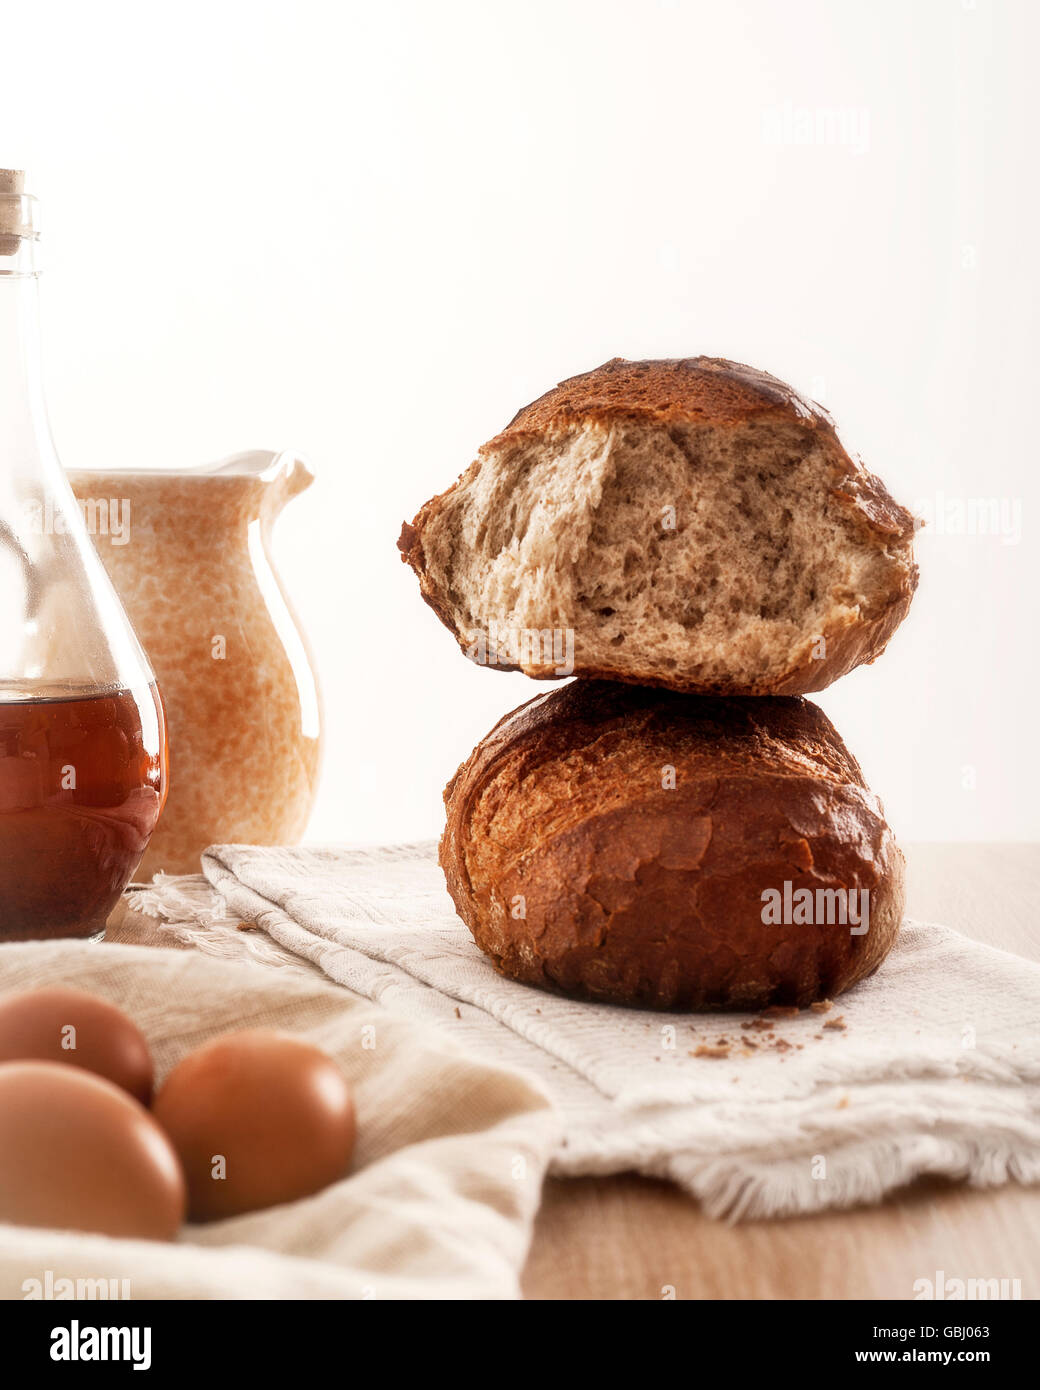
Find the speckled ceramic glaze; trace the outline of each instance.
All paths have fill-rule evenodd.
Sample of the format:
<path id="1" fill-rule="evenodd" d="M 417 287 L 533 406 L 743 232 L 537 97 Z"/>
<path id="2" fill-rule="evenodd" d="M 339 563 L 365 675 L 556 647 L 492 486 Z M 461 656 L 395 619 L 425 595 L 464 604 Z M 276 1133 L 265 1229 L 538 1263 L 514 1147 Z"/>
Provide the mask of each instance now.
<path id="1" fill-rule="evenodd" d="M 316 790 L 320 751 L 320 721 L 317 688 L 305 641 L 269 559 L 271 527 L 285 503 L 312 482 L 311 472 L 291 454 L 248 453 L 203 470 L 180 472 L 70 472 L 70 478 L 97 548 L 156 672 L 169 723 L 170 789 L 166 806 L 136 877 L 198 871 L 201 850 L 212 843 L 292 844 L 303 834 Z"/>

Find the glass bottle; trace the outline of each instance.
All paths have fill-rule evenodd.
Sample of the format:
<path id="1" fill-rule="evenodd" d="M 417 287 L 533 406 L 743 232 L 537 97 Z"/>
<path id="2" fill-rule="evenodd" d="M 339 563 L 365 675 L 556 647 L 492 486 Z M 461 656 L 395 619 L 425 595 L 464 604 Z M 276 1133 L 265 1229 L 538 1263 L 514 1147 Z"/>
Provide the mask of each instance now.
<path id="1" fill-rule="evenodd" d="M 40 363 L 36 252 L 38 225 L 35 199 L 25 195 L 20 171 L 0 170 L 0 942 L 54 937 L 98 937 L 143 853 L 160 814 L 167 786 L 166 731 L 162 703 L 152 670 L 90 540 L 85 520 L 56 455 L 45 410 Z"/>

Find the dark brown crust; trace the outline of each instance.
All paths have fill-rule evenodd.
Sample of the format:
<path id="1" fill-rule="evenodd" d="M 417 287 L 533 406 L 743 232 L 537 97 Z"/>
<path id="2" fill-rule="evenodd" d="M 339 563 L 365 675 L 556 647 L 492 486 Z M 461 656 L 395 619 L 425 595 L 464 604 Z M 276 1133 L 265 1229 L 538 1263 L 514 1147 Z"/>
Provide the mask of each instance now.
<path id="1" fill-rule="evenodd" d="M 460 768 L 444 793 L 448 817 L 439 855 L 457 911 L 500 972 L 513 979 L 575 996 L 637 1006 L 670 1009 L 751 1009 L 831 998 L 878 968 L 896 938 L 903 910 L 903 859 L 859 768 L 822 711 L 802 699 L 720 700 L 586 680 L 541 695 L 502 720 Z M 847 925 L 764 925 L 761 892 L 785 883 L 798 888 L 868 890 L 869 931 L 854 936 Z M 661 785 L 667 766 L 674 768 L 674 788 Z"/>
<path id="2" fill-rule="evenodd" d="M 742 425 L 755 418 L 791 423 L 827 437 L 833 473 L 832 495 L 845 508 L 850 523 L 863 543 L 892 551 L 900 557 L 893 567 L 893 586 L 886 601 L 848 627 L 824 631 L 826 654 L 820 659 L 805 658 L 786 671 L 754 681 L 692 681 L 660 668 L 624 671 L 578 664 L 574 675 L 698 693 L 724 695 L 803 694 L 823 690 L 848 671 L 877 659 L 908 611 L 919 577 L 910 551 L 915 527 L 913 515 L 894 501 L 882 482 L 846 453 L 828 413 L 770 374 L 725 359 L 699 358 L 633 362 L 615 358 L 590 372 L 568 379 L 518 413 L 503 432 L 480 448 L 481 456 L 519 439 L 535 439 L 586 421 L 609 423 L 622 420 L 667 425 L 702 423 L 724 428 Z M 460 632 L 449 606 L 429 576 L 422 544 L 423 530 L 453 492 L 481 464 L 479 459 L 450 489 L 426 502 L 411 524 L 404 522 L 397 546 L 419 579 L 421 595 L 465 651 L 470 637 Z M 553 669 L 527 671 L 534 679 L 559 679 Z M 518 670 L 501 662 L 490 669 Z"/>
<path id="3" fill-rule="evenodd" d="M 757 416 L 779 414 L 814 427 L 836 428 L 828 413 L 779 379 L 757 369 L 725 359 L 701 356 L 694 358 L 633 361 L 615 357 L 598 368 L 565 380 L 517 413 L 507 428 L 484 448 L 494 448 L 511 438 L 536 436 L 554 428 L 592 419 L 605 423 L 626 420 L 644 423 L 737 425 Z"/>

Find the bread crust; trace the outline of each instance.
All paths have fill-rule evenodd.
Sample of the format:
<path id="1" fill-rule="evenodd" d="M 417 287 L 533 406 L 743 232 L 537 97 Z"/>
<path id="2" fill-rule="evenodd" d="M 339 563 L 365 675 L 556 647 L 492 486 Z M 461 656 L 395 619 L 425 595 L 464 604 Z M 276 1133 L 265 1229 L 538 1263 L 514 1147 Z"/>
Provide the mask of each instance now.
<path id="1" fill-rule="evenodd" d="M 466 653 L 472 637 L 460 630 L 446 595 L 440 593 L 427 568 L 422 536 L 458 488 L 469 481 L 486 456 L 516 441 L 547 439 L 565 430 L 592 422 L 606 428 L 624 421 L 669 426 L 700 424 L 730 430 L 758 420 L 798 425 L 825 440 L 831 472 L 830 491 L 863 543 L 896 556 L 891 589 L 869 612 L 829 627 L 804 644 L 786 670 L 756 679 L 695 679 L 655 666 L 624 671 L 576 662 L 574 675 L 714 695 L 806 694 L 822 690 L 856 666 L 874 662 L 908 612 L 919 576 L 911 554 L 915 523 L 911 513 L 894 501 L 883 483 L 843 448 L 831 415 L 778 379 L 747 365 L 710 357 L 649 361 L 612 360 L 587 373 L 567 379 L 519 412 L 505 430 L 481 447 L 477 461 L 449 489 L 427 501 L 411 523 L 404 523 L 397 543 L 403 559 L 417 574 L 422 596 Z M 555 668 L 524 667 L 533 679 L 559 680 Z M 491 669 L 511 671 L 521 668 L 501 658 Z M 819 656 L 819 637 L 825 639 Z"/>
<path id="2" fill-rule="evenodd" d="M 476 942 L 506 977 L 577 997 L 661 1010 L 759 1009 L 771 1004 L 805 1005 L 838 994 L 878 968 L 896 938 L 903 911 L 903 858 L 855 760 L 823 713 L 807 700 L 781 697 L 759 700 L 700 698 L 609 682 L 582 681 L 540 695 L 500 721 L 460 768 L 445 791 L 447 819 L 439 854 L 450 894 Z M 764 924 L 762 891 L 783 892 L 785 881 L 797 889 L 868 892 L 868 931 L 857 935 L 842 923 Z"/>

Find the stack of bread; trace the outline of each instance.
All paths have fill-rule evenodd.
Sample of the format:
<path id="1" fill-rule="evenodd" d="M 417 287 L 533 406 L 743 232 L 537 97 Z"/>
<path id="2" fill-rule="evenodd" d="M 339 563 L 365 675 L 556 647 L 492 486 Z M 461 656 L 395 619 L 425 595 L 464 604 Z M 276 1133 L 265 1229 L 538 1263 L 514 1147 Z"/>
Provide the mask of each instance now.
<path id="1" fill-rule="evenodd" d="M 577 997 L 662 1009 L 750 1009 L 808 1005 L 846 989 L 878 967 L 897 937 L 904 901 L 904 860 L 860 768 L 825 715 L 804 697 L 879 655 L 908 609 L 918 578 L 912 555 L 913 518 L 842 446 L 829 415 L 768 374 L 724 360 L 703 358 L 635 362 L 618 359 L 561 384 L 518 414 L 450 489 L 426 503 L 398 541 L 427 601 L 473 661 L 544 680 L 576 677 L 505 716 L 464 762 L 444 792 L 448 818 L 439 854 L 455 906 L 479 945 L 505 976 Z"/>

